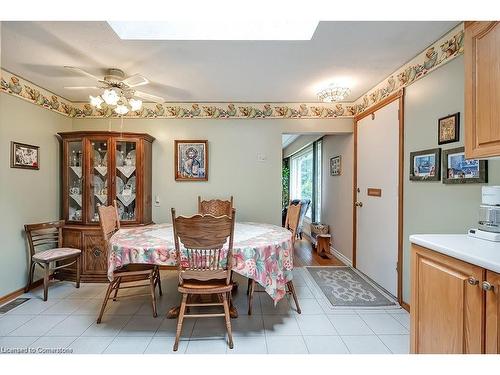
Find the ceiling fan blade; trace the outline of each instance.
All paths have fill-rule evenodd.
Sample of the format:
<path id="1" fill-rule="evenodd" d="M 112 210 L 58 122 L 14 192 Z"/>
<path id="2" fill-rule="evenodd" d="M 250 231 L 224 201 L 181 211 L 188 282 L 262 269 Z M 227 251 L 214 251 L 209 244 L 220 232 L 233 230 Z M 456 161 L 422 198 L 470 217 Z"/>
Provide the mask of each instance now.
<path id="1" fill-rule="evenodd" d="M 164 103 L 164 98 L 154 95 L 139 91 L 135 91 L 133 95 L 148 101 L 152 101 L 158 103 Z"/>
<path id="2" fill-rule="evenodd" d="M 84 90 L 95 89 L 97 90 L 102 88 L 95 86 L 65 86 L 64 89 L 75 90 Z"/>
<path id="3" fill-rule="evenodd" d="M 102 81 L 103 79 L 96 76 L 80 68 L 70 66 L 66 66 L 64 67 L 75 72 L 85 75 L 98 81 Z"/>
<path id="4" fill-rule="evenodd" d="M 123 80 L 122 83 L 123 83 L 130 87 L 135 87 L 145 85 L 149 83 L 149 80 L 143 76 L 139 74 L 135 74 Z"/>

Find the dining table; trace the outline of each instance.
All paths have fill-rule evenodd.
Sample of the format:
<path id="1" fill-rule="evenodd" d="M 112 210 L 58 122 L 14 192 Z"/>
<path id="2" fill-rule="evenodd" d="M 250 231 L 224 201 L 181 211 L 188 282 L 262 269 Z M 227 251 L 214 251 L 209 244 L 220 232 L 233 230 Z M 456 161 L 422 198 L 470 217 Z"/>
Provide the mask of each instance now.
<path id="1" fill-rule="evenodd" d="M 286 284 L 293 279 L 293 255 L 292 232 L 282 227 L 270 224 L 251 222 L 236 222 L 234 232 L 231 270 L 250 279 L 255 280 L 276 303 L 286 295 Z M 120 229 L 109 240 L 108 271 L 108 278 L 112 281 L 114 271 L 129 264 L 152 264 L 162 266 L 177 266 L 178 258 L 175 248 L 172 224 L 167 223 Z M 171 309 L 168 316 L 175 317 L 175 310 Z M 183 248 L 181 242 L 181 258 Z M 232 315 L 237 317 L 237 311 Z"/>

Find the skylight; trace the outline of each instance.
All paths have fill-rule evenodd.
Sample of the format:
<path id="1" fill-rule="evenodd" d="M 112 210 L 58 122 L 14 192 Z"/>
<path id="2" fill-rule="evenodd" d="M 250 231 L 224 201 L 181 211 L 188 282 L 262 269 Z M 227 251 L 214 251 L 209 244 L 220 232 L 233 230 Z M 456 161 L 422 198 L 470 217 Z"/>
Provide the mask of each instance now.
<path id="1" fill-rule="evenodd" d="M 215 22 L 209 19 L 205 20 L 195 19 L 197 20 L 177 20 L 161 22 L 110 21 L 108 23 L 117 35 L 123 40 L 311 40 L 318 24 L 317 20 L 304 19 L 290 20 L 252 20 L 243 22 L 237 19 L 219 21 Z"/>

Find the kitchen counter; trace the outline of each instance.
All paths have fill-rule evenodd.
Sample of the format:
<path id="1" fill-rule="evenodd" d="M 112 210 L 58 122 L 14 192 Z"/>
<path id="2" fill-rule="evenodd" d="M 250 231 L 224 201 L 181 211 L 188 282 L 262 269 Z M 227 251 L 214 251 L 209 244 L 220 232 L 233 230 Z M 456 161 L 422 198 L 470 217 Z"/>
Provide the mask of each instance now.
<path id="1" fill-rule="evenodd" d="M 465 234 L 420 234 L 418 235 L 411 235 L 409 238 L 411 243 L 421 246 L 458 259 L 484 268 L 500 274 L 500 242 L 494 242 L 470 237 Z"/>

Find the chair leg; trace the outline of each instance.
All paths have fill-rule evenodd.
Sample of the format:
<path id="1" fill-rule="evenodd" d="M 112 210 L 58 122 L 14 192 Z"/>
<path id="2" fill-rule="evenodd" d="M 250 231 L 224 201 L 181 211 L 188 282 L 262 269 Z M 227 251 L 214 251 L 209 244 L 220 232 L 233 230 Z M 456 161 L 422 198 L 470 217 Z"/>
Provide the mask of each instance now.
<path id="1" fill-rule="evenodd" d="M 104 313 L 107 302 L 109 300 L 111 292 L 112 292 L 113 288 L 114 285 L 116 281 L 114 280 L 109 283 L 104 300 L 97 320 L 97 324 L 100 324 L 102 319 L 103 313 Z"/>
<path id="2" fill-rule="evenodd" d="M 178 319 L 175 342 L 174 344 L 173 351 L 177 351 L 178 349 L 178 345 L 181 334 L 185 311 L 186 308 L 187 294 L 183 294 L 182 297 L 180 309 Z"/>
<path id="3" fill-rule="evenodd" d="M 222 295 L 224 310 L 225 319 L 227 334 L 228 334 L 229 346 L 230 349 L 233 349 L 233 340 L 232 335 L 231 320 L 229 311 L 228 296 L 229 293 L 223 293 Z"/>
<path id="4" fill-rule="evenodd" d="M 117 281 L 116 287 L 113 298 L 113 301 L 116 301 L 118 292 L 121 282 L 121 277 L 119 277 Z"/>
<path id="5" fill-rule="evenodd" d="M 156 286 L 155 287 L 156 282 L 155 280 L 155 276 L 154 272 L 153 272 L 150 279 L 150 288 L 152 300 L 153 313 L 153 317 L 157 317 L 156 298 L 155 290 Z"/>
<path id="6" fill-rule="evenodd" d="M 251 315 L 252 313 L 252 307 L 253 297 L 255 285 L 255 280 L 251 279 L 250 280 L 249 286 L 248 301 L 248 315 Z"/>
<path id="7" fill-rule="evenodd" d="M 249 295 L 251 283 L 252 281 L 253 280 L 249 278 L 248 281 L 246 294 Z"/>
<path id="8" fill-rule="evenodd" d="M 162 294 L 161 279 L 161 277 L 159 267 L 157 267 L 156 270 L 157 279 L 157 283 L 159 291 L 159 295 L 162 296 L 163 292 Z"/>
<path id="9" fill-rule="evenodd" d="M 50 272 L 49 263 L 45 263 L 44 266 L 44 295 L 43 300 L 46 301 L 47 301 L 48 297 L 48 289 Z"/>
<path id="10" fill-rule="evenodd" d="M 32 262 L 31 263 L 28 272 L 28 283 L 26 287 L 25 288 L 25 292 L 29 292 L 29 289 L 30 291 L 33 280 L 33 275 L 36 263 Z"/>
<path id="11" fill-rule="evenodd" d="M 81 262 L 81 256 L 78 256 L 76 260 L 76 288 L 78 288 L 80 287 L 80 283 L 81 269 L 80 270 Z"/>
<path id="12" fill-rule="evenodd" d="M 291 293 L 295 303 L 297 310 L 298 313 L 301 314 L 301 310 L 299 304 L 295 289 L 292 281 L 287 282 L 287 284 L 290 293 Z"/>

